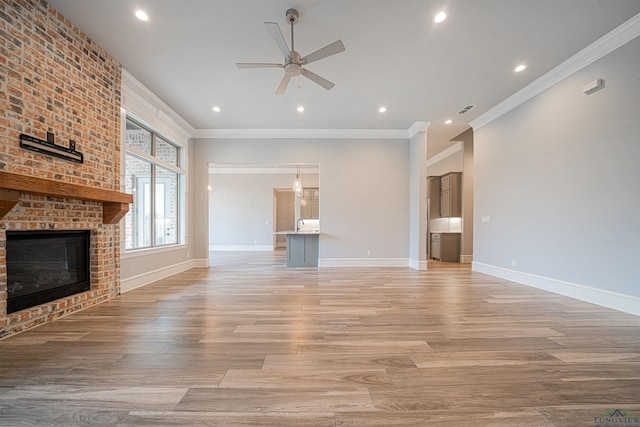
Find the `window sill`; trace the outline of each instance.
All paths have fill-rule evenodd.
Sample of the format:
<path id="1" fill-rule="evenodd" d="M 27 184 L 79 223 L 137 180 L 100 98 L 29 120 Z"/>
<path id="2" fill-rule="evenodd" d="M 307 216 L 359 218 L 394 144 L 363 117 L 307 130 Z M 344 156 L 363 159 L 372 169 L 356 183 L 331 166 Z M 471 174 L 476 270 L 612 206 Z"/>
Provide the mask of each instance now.
<path id="1" fill-rule="evenodd" d="M 121 253 L 121 259 L 128 259 L 140 257 L 145 256 L 149 256 L 164 253 L 178 251 L 187 249 L 187 244 L 177 244 L 175 245 L 170 245 L 150 248 L 132 249 L 127 251 L 123 250 Z"/>

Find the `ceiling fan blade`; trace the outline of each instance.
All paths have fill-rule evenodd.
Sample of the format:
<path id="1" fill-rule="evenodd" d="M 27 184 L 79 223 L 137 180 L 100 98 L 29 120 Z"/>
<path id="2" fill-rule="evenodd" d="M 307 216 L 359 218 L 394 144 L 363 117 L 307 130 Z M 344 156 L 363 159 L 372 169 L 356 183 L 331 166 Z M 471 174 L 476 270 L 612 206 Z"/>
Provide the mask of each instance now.
<path id="1" fill-rule="evenodd" d="M 271 63 L 236 63 L 237 68 L 241 69 L 244 68 L 283 68 L 284 66 L 283 64 Z"/>
<path id="2" fill-rule="evenodd" d="M 302 72 L 302 75 L 313 81 L 328 90 L 329 90 L 335 86 L 335 84 L 320 76 L 306 69 L 302 69 L 301 74 Z"/>
<path id="3" fill-rule="evenodd" d="M 290 76 L 286 74 L 285 75 L 275 93 L 277 95 L 283 95 L 285 92 L 289 83 L 291 76 Z"/>
<path id="4" fill-rule="evenodd" d="M 285 59 L 289 57 L 290 52 L 286 42 L 278 24 L 274 22 L 265 22 L 265 25 L 269 31 L 272 37 L 278 46 L 282 53 Z"/>
<path id="5" fill-rule="evenodd" d="M 339 40 L 322 48 L 302 58 L 300 61 L 301 64 L 308 64 L 327 57 L 344 51 L 346 50 L 344 45 L 342 41 Z"/>

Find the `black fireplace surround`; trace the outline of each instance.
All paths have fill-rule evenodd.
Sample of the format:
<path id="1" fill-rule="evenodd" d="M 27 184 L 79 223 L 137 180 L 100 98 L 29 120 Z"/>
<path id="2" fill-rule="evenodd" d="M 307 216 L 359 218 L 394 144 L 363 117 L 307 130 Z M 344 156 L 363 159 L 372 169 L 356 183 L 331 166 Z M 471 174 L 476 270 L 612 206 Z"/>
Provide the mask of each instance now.
<path id="1" fill-rule="evenodd" d="M 7 314 L 12 313 L 85 291 L 90 290 L 90 230 L 38 230 L 36 231 L 6 231 L 7 300 Z"/>

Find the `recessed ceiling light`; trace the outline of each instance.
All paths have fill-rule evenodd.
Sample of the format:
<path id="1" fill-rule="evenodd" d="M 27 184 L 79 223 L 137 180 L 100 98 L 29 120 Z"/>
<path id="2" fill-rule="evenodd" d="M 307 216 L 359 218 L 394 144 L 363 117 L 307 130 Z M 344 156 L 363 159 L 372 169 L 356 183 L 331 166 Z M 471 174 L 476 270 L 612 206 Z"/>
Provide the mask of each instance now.
<path id="1" fill-rule="evenodd" d="M 518 65 L 514 70 L 516 72 L 520 72 L 526 69 L 527 67 L 526 65 L 522 64 Z"/>
<path id="2" fill-rule="evenodd" d="M 215 106 L 211 109 L 215 112 L 219 112 L 221 111 L 220 107 L 216 106 Z"/>
<path id="3" fill-rule="evenodd" d="M 382 106 L 383 107 L 380 107 L 378 111 L 381 113 L 385 113 L 387 111 L 386 107 Z"/>
<path id="4" fill-rule="evenodd" d="M 149 16 L 142 10 L 138 10 L 135 12 L 135 16 L 140 20 L 146 22 L 149 20 Z"/>
<path id="5" fill-rule="evenodd" d="M 445 12 L 440 12 L 435 16 L 434 21 L 436 23 L 440 23 L 444 21 L 446 19 L 447 15 Z"/>
<path id="6" fill-rule="evenodd" d="M 301 113 L 305 111 L 304 107 L 302 106 L 298 106 L 297 109 L 297 111 Z"/>
<path id="7" fill-rule="evenodd" d="M 452 120 L 451 119 L 448 119 L 443 123 L 447 124 L 447 125 L 452 123 Z"/>

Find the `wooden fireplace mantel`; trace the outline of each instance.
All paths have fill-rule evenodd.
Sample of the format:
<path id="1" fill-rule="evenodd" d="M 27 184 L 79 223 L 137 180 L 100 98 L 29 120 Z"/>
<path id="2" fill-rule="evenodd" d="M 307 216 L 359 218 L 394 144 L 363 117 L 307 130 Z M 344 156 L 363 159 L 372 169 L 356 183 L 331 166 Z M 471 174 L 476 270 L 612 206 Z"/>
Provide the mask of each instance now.
<path id="1" fill-rule="evenodd" d="M 133 198 L 131 194 L 74 184 L 67 183 L 24 175 L 0 171 L 0 220 L 18 203 L 20 193 L 77 199 L 99 202 L 103 203 L 103 224 L 116 224 L 125 216 L 129 208 L 129 204 L 133 202 Z"/>

